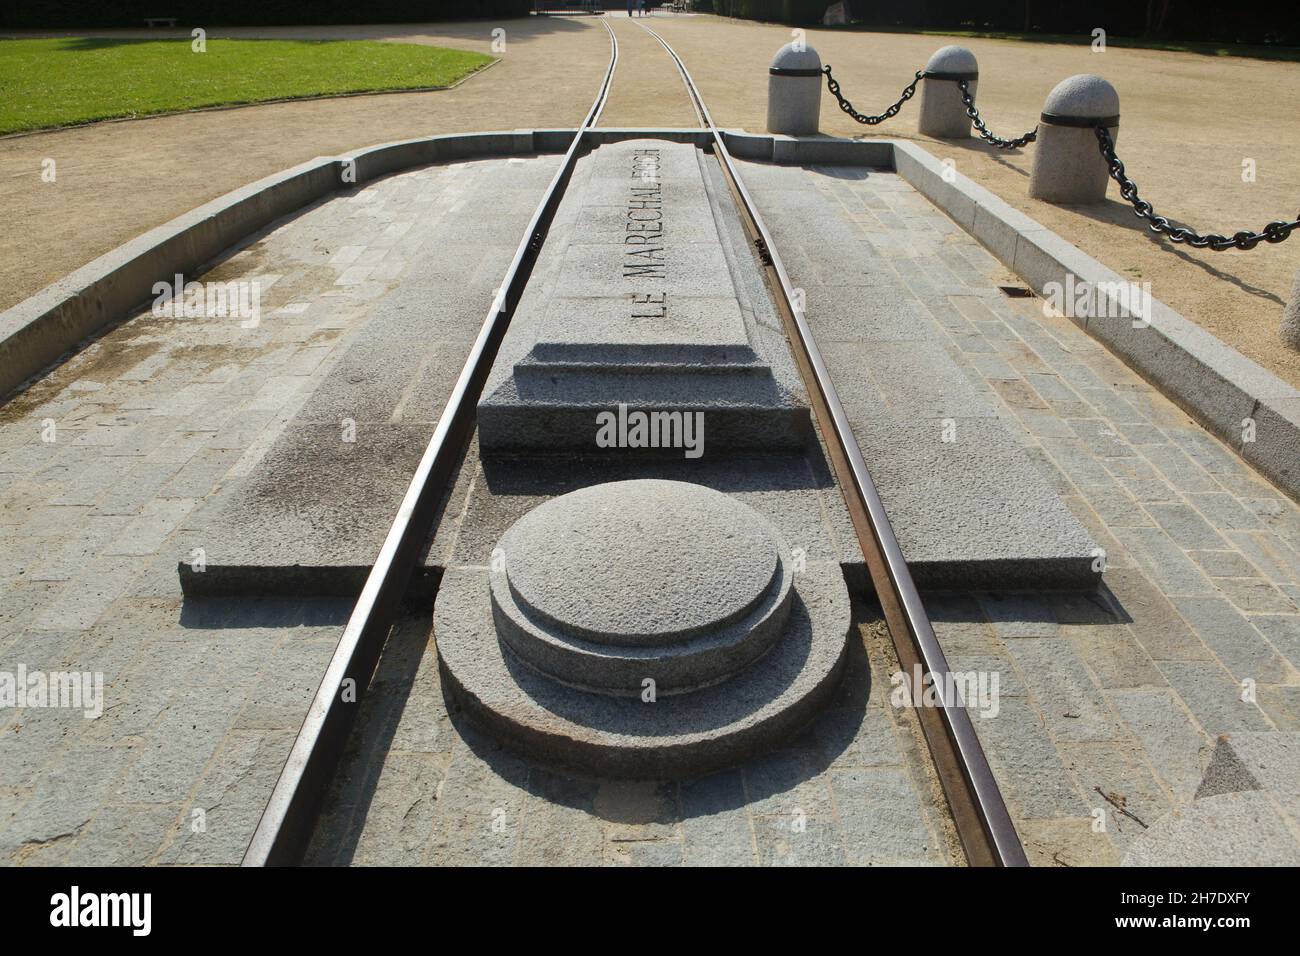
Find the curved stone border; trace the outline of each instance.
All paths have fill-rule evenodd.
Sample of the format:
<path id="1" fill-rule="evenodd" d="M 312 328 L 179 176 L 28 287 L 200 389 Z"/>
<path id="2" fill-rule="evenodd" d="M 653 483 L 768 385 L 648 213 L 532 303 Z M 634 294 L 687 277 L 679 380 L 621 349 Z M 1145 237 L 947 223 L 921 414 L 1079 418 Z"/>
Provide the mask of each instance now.
<path id="1" fill-rule="evenodd" d="M 574 130 L 521 130 L 441 136 L 382 144 L 346 156 L 315 159 L 222 196 L 111 251 L 0 314 L 0 399 L 8 396 L 71 350 L 149 301 L 152 283 L 200 271 L 202 266 L 246 236 L 328 194 L 403 169 L 439 161 L 564 151 L 573 138 Z M 1135 330 L 1129 318 L 1074 320 L 1296 500 L 1300 499 L 1300 392 L 1158 300 L 1153 300 L 1149 325 Z M 948 172 L 933 155 L 912 141 L 802 138 L 725 131 L 727 146 L 737 158 L 789 164 L 863 165 L 892 168 L 1040 293 L 1049 282 L 1064 283 L 1067 275 L 1094 284 L 1128 281 L 960 173 Z M 677 142 L 709 143 L 707 130 L 598 128 L 589 132 L 592 145 L 651 135 Z M 355 160 L 355 183 L 343 183 L 340 176 L 347 160 Z M 1253 424 L 1254 441 L 1245 441 L 1247 419 Z"/>
<path id="2" fill-rule="evenodd" d="M 435 162 L 564 150 L 574 133 L 562 145 L 551 136 L 551 148 L 537 144 L 532 130 L 451 135 L 385 143 L 342 156 L 317 158 L 234 190 L 145 233 L 98 258 L 0 314 L 0 397 L 6 397 L 75 348 L 125 318 L 152 298 L 152 286 L 159 281 L 171 281 L 175 273 L 191 278 L 222 252 L 265 226 L 327 195 L 402 169 Z M 342 179 L 349 162 L 354 163 L 355 182 Z"/>

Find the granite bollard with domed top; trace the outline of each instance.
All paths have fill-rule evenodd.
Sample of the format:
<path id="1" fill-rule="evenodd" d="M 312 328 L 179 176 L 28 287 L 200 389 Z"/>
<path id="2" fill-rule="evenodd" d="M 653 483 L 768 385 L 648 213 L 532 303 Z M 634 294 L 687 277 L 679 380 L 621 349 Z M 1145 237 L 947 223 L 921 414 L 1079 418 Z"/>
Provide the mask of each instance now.
<path id="1" fill-rule="evenodd" d="M 1088 204 L 1104 202 L 1109 176 L 1108 165 L 1101 154 L 1095 128 L 1102 125 L 1109 130 L 1112 141 L 1117 140 L 1120 108 L 1118 93 L 1109 82 L 1097 75 L 1083 74 L 1069 77 L 1054 88 L 1046 98 L 1039 126 L 1029 188 L 1029 196 L 1050 202 L 1065 204 Z"/>
<path id="2" fill-rule="evenodd" d="M 926 65 L 925 70 L 926 75 L 921 84 L 918 128 L 922 134 L 938 138 L 951 139 L 965 138 L 970 135 L 972 124 L 962 97 L 959 81 L 966 81 L 972 101 L 974 101 L 978 84 L 978 64 L 973 52 L 963 47 L 948 44 L 935 52 Z"/>
<path id="3" fill-rule="evenodd" d="M 1289 348 L 1300 351 L 1300 272 L 1296 273 L 1290 299 L 1284 309 L 1280 330 L 1280 335 L 1283 341 Z"/>
<path id="4" fill-rule="evenodd" d="M 450 567 L 441 584 L 434 612 L 434 632 L 444 685 L 467 715 L 500 740 L 530 757 L 610 776 L 661 778 L 693 776 L 734 764 L 787 741 L 812 719 L 834 692 L 845 658 L 850 621 L 850 597 L 835 561 L 809 561 L 794 553 L 768 519 L 737 499 L 702 485 L 649 478 L 598 484 L 548 500 L 517 520 L 499 539 L 489 567 Z"/>
<path id="5" fill-rule="evenodd" d="M 792 42 L 782 47 L 775 56 L 769 68 L 767 130 L 772 133 L 795 136 L 813 135 L 819 131 L 819 117 L 823 79 L 821 59 L 816 50 L 806 45 Z"/>

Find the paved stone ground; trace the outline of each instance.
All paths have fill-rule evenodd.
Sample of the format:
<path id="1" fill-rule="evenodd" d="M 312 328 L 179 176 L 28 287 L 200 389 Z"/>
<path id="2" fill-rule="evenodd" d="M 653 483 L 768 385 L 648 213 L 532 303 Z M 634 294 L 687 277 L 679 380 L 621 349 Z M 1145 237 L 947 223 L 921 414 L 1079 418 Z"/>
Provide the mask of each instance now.
<path id="1" fill-rule="evenodd" d="M 0 849 L 6 862 L 236 862 L 347 614 L 345 606 L 291 601 L 180 605 L 173 560 L 189 513 L 229 477 L 250 471 L 382 293 L 402 276 L 401 260 L 421 253 L 417 224 L 434 203 L 438 180 L 475 175 L 473 163 L 399 176 L 303 213 L 229 260 L 216 275 L 263 279 L 265 316 L 254 330 L 223 320 L 133 319 L 72 360 L 0 412 L 0 670 L 85 668 L 104 672 L 106 711 L 97 721 L 65 708 L 0 712 Z M 1073 865 L 1156 858 L 1143 829 L 1236 819 L 1294 863 L 1295 802 L 1284 793 L 1287 737 L 1300 729 L 1300 510 L 1067 320 L 1043 316 L 1036 301 L 964 296 L 959 290 L 1007 280 L 997 262 L 891 174 L 808 173 L 952 338 L 948 349 L 1108 553 L 1107 588 L 1100 596 L 979 594 L 931 596 L 927 603 L 954 666 L 1001 674 L 1000 716 L 975 721 L 1035 862 Z M 718 859 L 855 861 L 948 858 L 943 823 L 911 758 L 905 716 L 884 705 L 884 670 L 854 693 L 794 749 L 708 782 L 705 790 L 607 787 L 517 765 L 438 710 L 426 619 L 401 630 L 383 667 L 394 692 L 371 697 L 393 746 L 371 748 L 339 799 L 337 859 L 600 859 Z M 1261 788 L 1230 813 L 1213 757 L 1223 734 Z M 911 798 L 915 839 L 880 850 L 871 821 Z M 369 844 L 358 821 L 387 815 L 389 840 Z M 357 283 L 343 278 L 365 255 L 385 265 Z M 871 748 L 893 737 L 895 752 L 882 756 Z M 55 442 L 40 440 L 47 419 L 55 423 Z"/>
<path id="2" fill-rule="evenodd" d="M 1168 863 L 1299 861 L 1293 774 L 1300 656 L 1300 510 L 1066 319 L 1043 315 L 1039 301 L 988 296 L 989 288 L 1014 281 L 996 260 L 894 174 L 826 168 L 805 173 L 865 245 L 863 256 L 905 290 L 943 336 L 945 350 L 1107 553 L 1106 586 L 1097 594 L 930 594 L 926 601 L 954 670 L 999 675 L 998 710 L 974 721 L 1033 862 L 1042 865 L 1118 864 L 1127 858 Z M 617 785 L 556 774 L 506 753 L 445 712 L 425 621 L 411 621 L 385 657 L 385 693 L 372 697 L 312 856 L 319 862 L 393 863 L 692 862 L 696 859 L 767 863 L 776 859 L 764 846 L 777 833 L 790 863 L 866 862 L 860 851 L 898 829 L 896 815 L 874 823 L 853 813 L 889 811 L 888 786 L 896 786 L 909 813 L 913 804 L 895 769 L 882 776 L 861 749 L 880 745 L 880 720 L 887 717 L 895 741 L 905 712 L 888 705 L 889 653 L 872 656 L 874 680 L 846 691 L 846 705 L 867 698 L 860 716 L 837 709 L 792 750 L 709 780 L 708 829 L 698 838 L 697 785 Z M 1212 760 L 1220 734 L 1237 747 L 1248 732 L 1273 742 L 1256 761 L 1257 786 L 1224 796 Z M 830 807 L 797 838 L 781 826 L 808 805 Z M 850 781 L 868 805 L 841 794 Z M 1209 836 L 1230 827 L 1232 838 L 1216 842 Z"/>
<path id="3" fill-rule="evenodd" d="M 377 677 L 379 684 L 367 698 L 307 860 L 317 864 L 396 865 L 942 865 L 957 861 L 942 802 L 928 773 L 928 755 L 912 712 L 887 708 L 888 676 L 896 665 L 882 625 L 868 617 L 851 642 L 849 669 L 837 699 L 819 720 L 790 746 L 731 770 L 681 783 L 602 780 L 573 776 L 533 764 L 500 747 L 445 708 L 428 616 L 409 619 L 391 635 Z"/>
<path id="4" fill-rule="evenodd" d="M 957 594 L 927 597 L 926 603 L 953 669 L 1000 672 L 1001 713 L 975 723 L 1034 863 L 1068 865 L 1116 863 L 1159 818 L 1194 801 L 1219 736 L 1264 731 L 1285 738 L 1300 727 L 1300 510 L 1213 437 L 1065 318 L 1044 315 L 1039 299 L 993 299 L 977 291 L 1014 281 L 986 251 L 892 173 L 829 168 L 808 170 L 808 176 L 946 333 L 948 350 L 1106 552 L 1105 588 L 1098 595 Z M 1300 862 L 1295 796 L 1300 775 L 1272 790 L 1269 820 L 1254 819 L 1238 836 L 1240 860 L 1252 858 L 1249 836 L 1291 835 L 1277 852 L 1292 863 Z M 1274 753 L 1261 759 L 1277 775 L 1295 770 Z M 1093 831 L 1093 812 L 1104 814 L 1105 830 Z M 1197 861 L 1192 841 L 1182 862 Z"/>
<path id="5" fill-rule="evenodd" d="M 198 507 L 224 485 L 253 471 L 308 394 L 327 377 L 388 290 L 429 262 L 445 261 L 445 250 L 428 244 L 461 197 L 490 175 L 523 162 L 554 167 L 556 157 L 444 165 L 395 176 L 317 205 L 267 231 L 204 278 L 258 280 L 262 288 L 262 317 L 256 328 L 242 328 L 237 319 L 165 319 L 144 313 L 126 321 L 0 410 L 0 672 L 82 670 L 104 674 L 104 710 L 97 720 L 67 708 L 0 709 L 0 863 L 238 862 L 347 617 L 348 604 L 296 601 L 180 602 L 176 560 L 189 547 L 187 524 Z M 467 268 L 426 288 L 431 307 L 440 294 L 465 296 Z M 478 313 L 486 315 L 491 293 L 482 289 Z M 206 811 L 205 829 L 196 833 L 195 810 Z"/>

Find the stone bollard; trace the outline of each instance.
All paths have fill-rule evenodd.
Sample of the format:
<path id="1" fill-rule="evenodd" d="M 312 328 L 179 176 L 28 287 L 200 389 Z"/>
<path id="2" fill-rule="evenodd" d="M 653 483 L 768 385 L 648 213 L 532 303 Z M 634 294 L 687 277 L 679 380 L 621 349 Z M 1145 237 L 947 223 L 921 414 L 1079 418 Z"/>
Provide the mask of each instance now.
<path id="1" fill-rule="evenodd" d="M 1300 272 L 1298 272 L 1293 285 L 1290 301 L 1285 308 L 1280 329 L 1280 334 L 1283 341 L 1289 348 L 1300 350 Z"/>
<path id="2" fill-rule="evenodd" d="M 972 126 L 957 80 L 967 80 L 969 93 L 974 101 L 978 82 L 978 63 L 971 50 L 958 46 L 950 45 L 941 48 L 930 58 L 925 68 L 926 75 L 921 84 L 919 129 L 922 134 L 938 138 L 955 139 L 969 137 Z"/>
<path id="3" fill-rule="evenodd" d="M 1109 129 L 1112 140 L 1117 140 L 1119 121 L 1119 97 L 1113 86 L 1101 76 L 1084 74 L 1069 77 L 1054 88 L 1046 99 L 1039 126 L 1029 188 L 1029 196 L 1055 203 L 1084 204 L 1104 202 L 1109 176 L 1108 166 L 1101 154 L 1094 128 L 1101 123 Z"/>
<path id="4" fill-rule="evenodd" d="M 822 87 L 824 79 L 820 57 L 814 49 L 804 44 L 799 49 L 794 42 L 781 48 L 772 61 L 769 72 L 767 130 L 772 133 L 799 136 L 816 134 L 819 129 L 819 117 Z"/>

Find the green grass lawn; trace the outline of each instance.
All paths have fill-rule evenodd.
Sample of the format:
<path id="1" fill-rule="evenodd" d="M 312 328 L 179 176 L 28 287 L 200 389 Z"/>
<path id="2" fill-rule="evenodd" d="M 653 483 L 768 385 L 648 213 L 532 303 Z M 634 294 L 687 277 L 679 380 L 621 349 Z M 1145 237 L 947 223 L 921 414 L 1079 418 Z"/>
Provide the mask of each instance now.
<path id="1" fill-rule="evenodd" d="M 307 41 L 208 39 L 205 53 L 193 53 L 189 37 L 161 40 L 78 38 L 0 40 L 0 134 L 110 119 L 283 98 L 446 86 L 493 61 L 483 54 L 415 44 L 362 41 Z"/>

